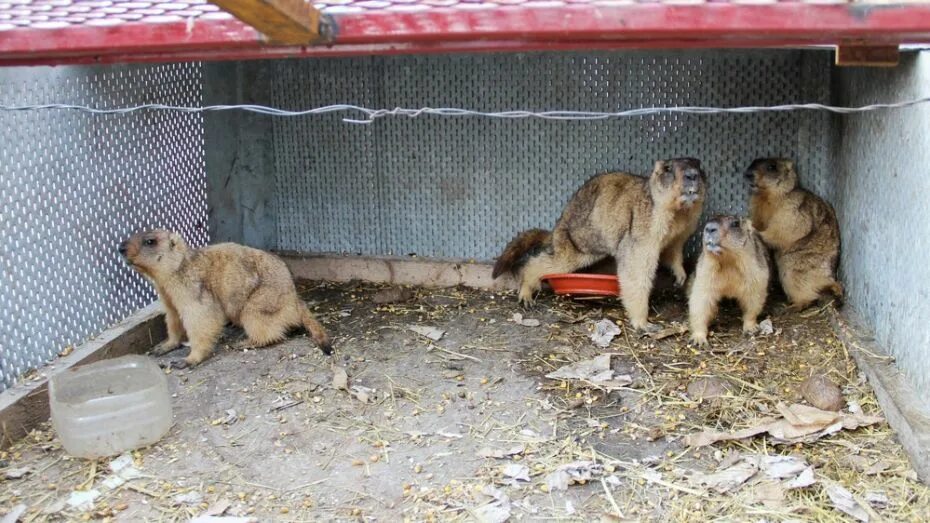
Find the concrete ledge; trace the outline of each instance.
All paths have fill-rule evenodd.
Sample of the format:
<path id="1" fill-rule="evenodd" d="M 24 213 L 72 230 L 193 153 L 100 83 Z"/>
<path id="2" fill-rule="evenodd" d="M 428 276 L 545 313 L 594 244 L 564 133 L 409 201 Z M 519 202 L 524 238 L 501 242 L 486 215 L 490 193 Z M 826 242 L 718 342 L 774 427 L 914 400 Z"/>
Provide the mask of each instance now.
<path id="1" fill-rule="evenodd" d="M 877 344 L 862 320 L 853 313 L 852 311 L 834 315 L 834 327 L 839 337 L 845 344 L 859 367 L 865 374 L 875 393 L 879 403 L 888 422 L 895 431 L 921 481 L 930 485 L 930 407 L 909 382 L 907 378 L 894 364 L 893 358 L 889 357 L 883 348 Z"/>
<path id="2" fill-rule="evenodd" d="M 507 275 L 495 280 L 491 278 L 492 264 L 461 260 L 434 259 L 399 257 L 348 256 L 332 254 L 315 255 L 284 251 L 275 253 L 283 258 L 296 278 L 340 282 L 355 280 L 429 287 L 449 287 L 459 285 L 475 288 L 496 290 L 515 289 L 516 283 L 511 276 Z"/>
<path id="3" fill-rule="evenodd" d="M 44 375 L 42 379 L 14 386 L 0 394 L 0 448 L 4 448 L 25 436 L 43 422 L 49 419 L 48 379 L 71 368 L 109 358 L 117 357 L 128 354 L 144 352 L 166 337 L 166 328 L 160 303 L 156 302 L 138 311 L 118 324 L 106 330 L 99 335 L 78 347 L 70 354 L 57 360 L 41 370 Z"/>

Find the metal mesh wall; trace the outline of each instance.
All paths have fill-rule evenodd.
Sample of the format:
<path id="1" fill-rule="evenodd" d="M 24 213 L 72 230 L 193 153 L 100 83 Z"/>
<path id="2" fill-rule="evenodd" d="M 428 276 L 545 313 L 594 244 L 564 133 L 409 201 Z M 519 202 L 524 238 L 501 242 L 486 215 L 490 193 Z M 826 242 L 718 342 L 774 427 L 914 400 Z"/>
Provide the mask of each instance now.
<path id="1" fill-rule="evenodd" d="M 99 116 L 58 111 L 0 112 L 0 247 L 0 388 L 8 386 L 27 370 L 41 366 L 67 346 L 86 340 L 154 299 L 151 287 L 119 260 L 116 245 L 135 230 L 155 226 L 177 229 L 196 246 L 207 241 L 203 122 L 200 115 L 172 113 L 139 113 L 123 116 Z M 0 104 L 70 103 L 110 107 L 156 102 L 180 105 L 202 104 L 202 81 L 200 64 L 119 67 L 13 68 L 0 69 Z"/>
<path id="2" fill-rule="evenodd" d="M 613 169 L 647 173 L 656 158 L 694 155 L 702 160 L 712 184 L 707 212 L 746 212 L 748 192 L 740 174 L 754 157 L 772 155 L 796 157 L 805 184 L 830 198 L 829 154 L 831 121 L 820 112 L 743 115 L 659 116 L 620 120 L 579 122 L 430 117 L 382 119 L 368 125 L 345 124 L 338 117 L 273 119 L 278 248 L 304 251 L 397 254 L 491 259 L 518 230 L 538 226 L 551 227 L 571 193 L 591 175 Z M 612 52 L 383 57 L 276 62 L 272 67 L 272 104 L 293 110 L 335 103 L 349 103 L 373 107 L 459 107 L 486 110 L 532 109 L 537 110 L 566 109 L 611 111 L 648 106 L 684 105 L 735 106 L 830 101 L 830 53 L 813 51 L 715 52 Z"/>

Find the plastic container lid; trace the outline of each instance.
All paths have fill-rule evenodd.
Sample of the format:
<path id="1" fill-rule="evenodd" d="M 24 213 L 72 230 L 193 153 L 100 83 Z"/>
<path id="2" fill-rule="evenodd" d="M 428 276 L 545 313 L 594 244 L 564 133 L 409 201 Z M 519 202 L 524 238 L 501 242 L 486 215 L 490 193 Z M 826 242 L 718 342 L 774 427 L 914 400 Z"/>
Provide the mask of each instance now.
<path id="1" fill-rule="evenodd" d="M 157 442 L 167 433 L 172 423 L 172 412 L 166 377 L 159 367 L 148 357 L 130 355 L 98 362 L 70 369 L 49 379 L 49 396 L 52 424 L 67 452 L 74 456 L 90 459 L 114 455 Z"/>
<path id="2" fill-rule="evenodd" d="M 548 282 L 555 293 L 559 295 L 582 296 L 620 296 L 620 287 L 618 278 L 614 275 L 576 273 L 545 274 L 542 279 Z"/>

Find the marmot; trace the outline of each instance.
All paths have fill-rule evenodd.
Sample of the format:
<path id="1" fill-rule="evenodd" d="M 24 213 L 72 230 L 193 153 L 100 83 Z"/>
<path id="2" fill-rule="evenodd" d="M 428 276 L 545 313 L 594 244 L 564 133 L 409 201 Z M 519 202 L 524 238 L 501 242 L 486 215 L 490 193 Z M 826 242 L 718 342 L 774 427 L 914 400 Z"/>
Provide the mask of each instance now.
<path id="1" fill-rule="evenodd" d="M 192 349 L 185 359 L 172 362 L 175 367 L 194 366 L 209 357 L 226 323 L 230 322 L 243 328 L 252 347 L 263 347 L 283 340 L 290 328 L 302 325 L 326 355 L 332 353 L 331 343 L 327 334 L 298 296 L 290 271 L 282 260 L 266 252 L 233 243 L 224 243 L 191 250 L 179 234 L 164 230 L 151 230 L 136 234 L 119 245 L 119 251 L 131 266 L 153 283 L 165 307 L 168 339 L 151 350 L 156 356 L 178 349 L 186 333 Z"/>
<path id="2" fill-rule="evenodd" d="M 762 239 L 773 251 L 781 284 L 791 303 L 790 309 L 801 310 L 817 300 L 823 290 L 828 290 L 838 298 L 843 297 L 843 288 L 835 278 L 840 252 L 840 231 L 834 209 L 819 197 L 799 187 L 798 175 L 791 160 L 769 158 L 754 160 L 744 175 L 751 184 L 753 192 L 750 203 L 750 216 Z"/>
<path id="3" fill-rule="evenodd" d="M 506 272 L 514 273 L 520 280 L 519 301 L 527 305 L 532 304 L 541 284 L 541 277 L 547 274 L 571 272 L 591 265 L 608 256 L 614 256 L 617 261 L 617 272 L 622 290 L 620 298 L 635 329 L 650 330 L 655 328 L 648 320 L 648 303 L 657 267 L 660 261 L 672 271 L 679 286 L 685 282 L 686 275 L 683 265 L 683 245 L 698 226 L 706 191 L 706 177 L 698 160 L 689 157 L 657 161 L 649 178 L 626 173 L 606 173 L 591 178 L 577 190 L 568 203 L 551 233 L 541 229 L 526 230 L 511 241 L 496 262 L 493 272 L 495 278 Z"/>
<path id="4" fill-rule="evenodd" d="M 702 346 L 707 343 L 708 326 L 716 315 L 719 302 L 722 298 L 732 298 L 738 301 L 743 312 L 743 333 L 751 333 L 757 330 L 757 319 L 763 308 L 767 295 L 770 270 L 766 247 L 753 228 L 751 221 L 731 216 L 718 216 L 708 221 L 703 230 L 703 248 L 699 257 L 689 292 L 689 318 L 692 342 Z"/>

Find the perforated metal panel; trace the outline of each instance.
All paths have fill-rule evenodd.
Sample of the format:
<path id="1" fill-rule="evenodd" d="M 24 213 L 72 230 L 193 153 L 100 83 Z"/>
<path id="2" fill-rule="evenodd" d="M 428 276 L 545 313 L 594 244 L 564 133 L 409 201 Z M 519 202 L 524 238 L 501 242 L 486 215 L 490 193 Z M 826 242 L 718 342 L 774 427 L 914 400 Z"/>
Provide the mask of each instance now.
<path id="1" fill-rule="evenodd" d="M 745 115 L 684 116 L 672 115 L 605 121 L 573 122 L 428 117 L 379 120 L 369 125 L 347 125 L 335 117 L 274 120 L 277 229 L 281 249 L 492 259 L 517 231 L 531 227 L 551 227 L 574 190 L 590 176 L 610 169 L 647 173 L 657 158 L 688 156 L 701 158 L 711 182 L 707 212 L 746 212 L 748 191 L 740 175 L 754 157 L 771 155 L 796 157 L 803 178 L 816 190 L 826 190 L 830 119 L 820 114 L 795 112 Z M 731 106 L 829 101 L 829 53 L 773 50 L 768 52 L 624 52 L 419 56 L 279 62 L 273 67 L 273 104 L 292 109 L 347 102 L 372 107 L 459 107 L 486 110 L 532 109 L 537 110 L 566 109 L 613 111 L 638 107 L 684 105 Z"/>
<path id="2" fill-rule="evenodd" d="M 203 122 L 200 115 L 172 113 L 137 113 L 125 116 L 99 116 L 58 111 L 16 113 L 0 113 L 0 249 L 0 385 L 8 386 L 27 370 L 41 366 L 67 346 L 81 342 L 154 300 L 152 288 L 122 262 L 116 251 L 118 243 L 137 230 L 155 226 L 177 229 L 196 246 L 207 241 Z M 180 105 L 202 104 L 200 64 L 137 67 L 0 69 L 0 104 L 69 103 L 111 107 L 157 102 Z"/>

